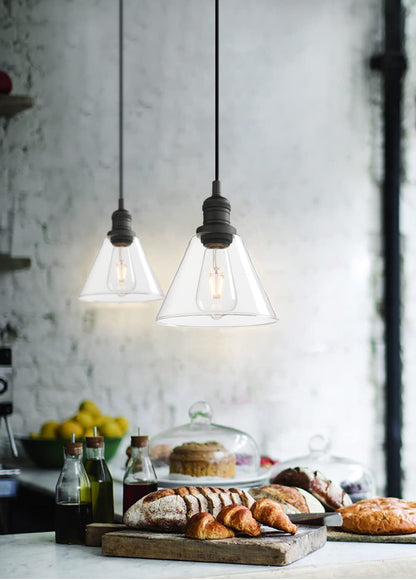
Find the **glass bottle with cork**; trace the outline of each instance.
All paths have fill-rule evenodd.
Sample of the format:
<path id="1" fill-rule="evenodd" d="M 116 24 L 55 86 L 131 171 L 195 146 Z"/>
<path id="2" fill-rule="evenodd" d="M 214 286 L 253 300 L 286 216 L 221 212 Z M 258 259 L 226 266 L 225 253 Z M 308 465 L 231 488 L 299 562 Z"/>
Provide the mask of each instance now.
<path id="1" fill-rule="evenodd" d="M 113 480 L 110 472 L 104 457 L 104 436 L 97 436 L 97 428 L 94 426 L 94 435 L 90 437 L 86 437 L 86 456 L 85 469 L 91 484 L 92 514 L 92 522 L 111 523 L 114 521 L 114 507 Z"/>
<path id="2" fill-rule="evenodd" d="M 64 448 L 64 464 L 56 485 L 55 498 L 55 542 L 63 544 L 85 544 L 85 528 L 87 524 L 92 522 L 91 488 L 89 479 L 82 462 L 83 447 L 82 442 L 75 442 L 75 437 L 73 433 L 71 442 L 65 443 Z"/>
<path id="3" fill-rule="evenodd" d="M 149 456 L 148 441 L 148 436 L 140 435 L 140 428 L 139 435 L 131 436 L 131 455 L 123 481 L 123 515 L 130 506 L 149 493 L 157 490 L 157 477 L 153 465 Z"/>

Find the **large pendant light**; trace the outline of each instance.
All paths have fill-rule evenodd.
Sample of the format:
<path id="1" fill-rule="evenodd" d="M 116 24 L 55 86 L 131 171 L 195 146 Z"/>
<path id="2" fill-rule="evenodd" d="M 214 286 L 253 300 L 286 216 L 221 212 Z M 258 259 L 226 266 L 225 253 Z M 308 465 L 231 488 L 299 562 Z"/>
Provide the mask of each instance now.
<path id="1" fill-rule="evenodd" d="M 124 207 L 123 178 L 123 0 L 119 0 L 119 193 L 118 208 L 112 215 L 112 228 L 105 238 L 80 295 L 80 300 L 92 302 L 110 302 L 114 303 L 141 302 L 163 299 L 163 295 L 158 282 L 154 275 L 140 242 L 131 228 L 132 216 Z"/>
<path id="2" fill-rule="evenodd" d="M 157 317 L 157 324 L 164 325 L 198 327 L 233 327 L 263 325 L 276 322 L 276 316 L 241 239 L 230 222 L 231 205 L 227 199 L 221 195 L 219 175 L 219 106 L 219 19 L 218 0 L 215 0 L 215 178 L 212 189 L 212 195 L 203 202 L 203 225 L 197 228 L 196 233 L 191 240 Z"/>

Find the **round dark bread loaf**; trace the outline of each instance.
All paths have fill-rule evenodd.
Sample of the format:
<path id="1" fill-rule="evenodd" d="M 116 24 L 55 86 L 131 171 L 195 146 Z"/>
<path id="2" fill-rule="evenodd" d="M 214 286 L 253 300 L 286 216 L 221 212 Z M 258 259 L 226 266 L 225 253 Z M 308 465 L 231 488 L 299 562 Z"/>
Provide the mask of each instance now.
<path id="1" fill-rule="evenodd" d="M 279 473 L 272 481 L 273 484 L 278 484 L 288 486 L 298 487 L 307 491 L 317 498 L 324 506 L 327 511 L 333 511 L 345 506 L 352 504 L 351 498 L 343 490 L 341 486 L 327 479 L 323 474 L 318 471 L 313 471 L 307 468 L 294 467 L 286 469 Z"/>

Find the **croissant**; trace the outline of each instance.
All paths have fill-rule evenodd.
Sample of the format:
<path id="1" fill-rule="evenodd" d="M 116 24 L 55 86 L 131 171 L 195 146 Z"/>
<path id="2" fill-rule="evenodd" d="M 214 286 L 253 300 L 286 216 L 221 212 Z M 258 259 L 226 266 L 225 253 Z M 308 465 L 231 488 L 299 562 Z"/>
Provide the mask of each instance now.
<path id="1" fill-rule="evenodd" d="M 192 516 L 187 523 L 184 532 L 186 537 L 196 539 L 222 539 L 234 537 L 235 535 L 233 531 L 220 523 L 209 513 L 205 512 L 201 512 Z"/>
<path id="2" fill-rule="evenodd" d="M 261 531 L 259 523 L 255 520 L 249 508 L 240 505 L 232 504 L 223 508 L 217 516 L 217 521 L 233 529 L 244 533 L 251 536 L 257 536 L 261 535 Z"/>
<path id="3" fill-rule="evenodd" d="M 251 511 L 256 520 L 268 526 L 293 534 L 297 533 L 297 526 L 293 524 L 284 512 L 282 507 L 275 501 L 270 499 L 261 499 L 252 504 Z"/>

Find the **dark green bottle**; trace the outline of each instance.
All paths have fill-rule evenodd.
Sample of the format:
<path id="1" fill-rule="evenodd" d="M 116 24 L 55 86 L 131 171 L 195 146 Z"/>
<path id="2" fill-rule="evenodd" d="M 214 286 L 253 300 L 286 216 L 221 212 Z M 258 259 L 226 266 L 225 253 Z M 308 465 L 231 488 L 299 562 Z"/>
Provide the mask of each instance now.
<path id="1" fill-rule="evenodd" d="M 92 522 L 113 523 L 114 519 L 114 509 L 113 482 L 111 474 L 104 458 L 104 437 L 100 436 L 94 436 L 92 437 L 86 437 L 86 456 L 85 469 L 91 484 L 92 512 Z"/>
<path id="2" fill-rule="evenodd" d="M 85 544 L 85 531 L 86 525 L 92 522 L 91 488 L 90 483 L 82 462 L 82 442 L 75 442 L 75 435 L 73 441 L 64 445 L 65 461 L 57 483 L 55 495 L 55 538 L 57 543 L 64 544 Z"/>

